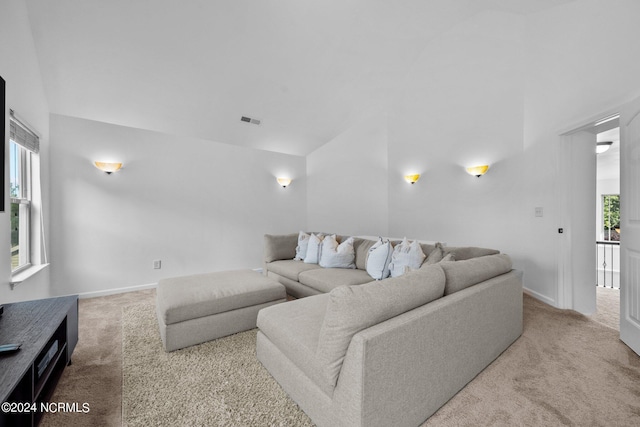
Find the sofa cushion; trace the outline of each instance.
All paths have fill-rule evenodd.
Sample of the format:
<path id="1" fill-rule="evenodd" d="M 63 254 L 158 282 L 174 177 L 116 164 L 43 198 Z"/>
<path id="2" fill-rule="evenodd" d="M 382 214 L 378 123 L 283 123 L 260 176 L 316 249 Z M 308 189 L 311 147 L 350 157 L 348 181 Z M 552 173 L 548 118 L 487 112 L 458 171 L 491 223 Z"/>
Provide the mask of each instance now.
<path id="1" fill-rule="evenodd" d="M 440 262 L 447 262 L 456 261 L 454 253 L 447 253 L 442 259 Z"/>
<path id="2" fill-rule="evenodd" d="M 424 252 L 428 255 L 423 264 L 423 266 L 437 263 L 443 260 L 445 253 L 444 249 L 441 243 L 437 242 L 433 248 L 430 252 Z"/>
<path id="3" fill-rule="evenodd" d="M 299 273 L 299 282 L 302 284 L 323 292 L 330 292 L 338 286 L 344 286 L 357 285 L 373 281 L 366 271 L 355 269 L 344 269 L 320 268 Z"/>
<path id="4" fill-rule="evenodd" d="M 297 244 L 298 234 L 278 235 L 273 235 L 265 234 L 264 237 L 265 246 L 264 261 L 267 263 L 278 260 L 291 259 L 295 257 L 295 249 Z"/>
<path id="5" fill-rule="evenodd" d="M 278 300 L 284 300 L 286 296 L 284 286 L 252 270 L 233 270 L 163 279 L 159 281 L 157 288 L 157 310 L 166 326 L 184 321 L 217 314 Z"/>
<path id="6" fill-rule="evenodd" d="M 317 384 L 321 383 L 321 368 L 316 355 L 316 351 L 320 329 L 326 310 L 326 306 L 329 299 L 328 293 L 322 295 L 312 296 L 264 308 L 258 313 L 257 324 L 262 333 L 286 355 L 288 359 L 292 362 L 312 380 Z M 331 393 L 331 389 L 324 389 L 327 394 Z"/>
<path id="7" fill-rule="evenodd" d="M 483 248 L 477 247 L 445 247 L 444 249 L 445 255 L 449 253 L 453 253 L 456 260 L 460 261 L 469 259 L 491 255 L 498 254 L 501 252 L 494 249 Z"/>
<path id="8" fill-rule="evenodd" d="M 424 254 L 428 257 L 433 251 L 439 243 L 434 244 L 420 243 L 421 248 Z M 425 261 L 426 263 L 426 258 Z"/>
<path id="9" fill-rule="evenodd" d="M 301 261 L 289 260 L 280 260 L 278 261 L 271 262 L 266 265 L 267 270 L 294 281 L 299 282 L 299 273 L 306 271 L 322 268 L 316 264 L 308 264 Z"/>
<path id="10" fill-rule="evenodd" d="M 512 263 L 510 257 L 505 254 L 497 254 L 453 262 L 442 262 L 438 264 L 443 268 L 446 277 L 446 281 L 444 294 L 448 295 L 466 288 L 481 282 L 511 271 L 512 267 Z"/>
<path id="11" fill-rule="evenodd" d="M 318 359 L 322 366 L 323 376 L 323 388 L 334 388 L 336 384 L 347 350 L 353 336 L 360 331 L 434 300 L 443 296 L 445 284 L 445 274 L 438 263 L 423 269 L 412 271 L 400 277 L 371 282 L 360 286 L 340 286 L 329 293 L 330 300 L 327 305 L 324 320 L 320 329 L 317 351 Z"/>
<path id="12" fill-rule="evenodd" d="M 374 240 L 365 239 L 356 237 L 354 240 L 354 244 L 355 258 L 356 268 L 362 270 L 366 270 L 366 262 L 368 254 L 369 249 L 375 244 Z"/>
<path id="13" fill-rule="evenodd" d="M 355 255 L 353 244 L 354 240 L 353 237 L 343 239 L 341 243 L 337 242 L 335 234 L 324 238 L 322 242 L 322 248 L 319 263 L 320 266 L 324 268 L 342 268 L 355 269 L 355 265 L 354 261 Z"/>

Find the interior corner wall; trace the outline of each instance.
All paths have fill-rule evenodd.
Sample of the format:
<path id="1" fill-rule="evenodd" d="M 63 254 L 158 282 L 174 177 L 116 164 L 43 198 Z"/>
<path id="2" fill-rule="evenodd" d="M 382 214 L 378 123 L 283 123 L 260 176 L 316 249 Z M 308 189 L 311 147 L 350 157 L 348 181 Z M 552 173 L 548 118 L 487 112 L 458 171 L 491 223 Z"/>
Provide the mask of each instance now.
<path id="1" fill-rule="evenodd" d="M 52 286 L 55 294 L 88 293 L 155 283 L 162 278 L 224 270 L 262 267 L 264 233 L 290 233 L 306 227 L 306 174 L 304 157 L 286 155 L 191 138 L 187 138 L 58 115 L 51 115 L 51 174 L 53 231 L 51 242 Z M 123 170 L 108 175 L 93 166 L 95 160 L 116 160 L 124 162 Z M 294 180 L 286 189 L 276 183 L 276 176 L 289 176 Z M 153 269 L 153 260 L 161 260 L 161 269 Z"/>
<path id="2" fill-rule="evenodd" d="M 640 27 L 636 22 L 640 12 L 640 2 L 632 0 L 609 1 L 603 0 L 577 0 L 528 16 L 526 20 L 525 55 L 524 150 L 522 203 L 528 213 L 523 217 L 521 241 L 522 248 L 527 254 L 525 261 L 525 286 L 537 297 L 561 308 L 573 308 L 570 302 L 559 304 L 558 295 L 562 290 L 558 288 L 557 263 L 560 255 L 558 249 L 568 234 L 558 234 L 558 228 L 564 227 L 562 213 L 558 207 L 566 196 L 558 184 L 563 166 L 559 161 L 559 148 L 562 134 L 613 112 L 619 107 L 639 95 L 640 58 L 632 53 L 635 41 L 640 39 Z M 534 218 L 531 213 L 535 207 L 544 207 L 544 218 Z M 606 25 L 606 31 L 593 31 Z"/>
<path id="3" fill-rule="evenodd" d="M 388 215 L 389 211 L 387 177 L 387 118 L 385 114 L 378 114 L 358 123 L 307 156 L 307 185 L 308 191 L 307 206 L 308 230 L 329 232 L 348 235 L 388 235 Z"/>
<path id="4" fill-rule="evenodd" d="M 426 46 L 407 75 L 401 92 L 396 95 L 389 120 L 389 231 L 392 236 L 441 241 L 451 246 L 479 246 L 497 248 L 513 257 L 515 267 L 519 269 L 526 254 L 520 250 L 520 222 L 525 213 L 522 208 L 521 182 L 523 110 L 523 60 L 522 51 L 524 23 L 522 17 L 506 13 L 486 12 L 475 16 L 454 27 Z M 480 178 L 467 174 L 466 167 L 489 164 L 490 170 Z M 423 174 L 414 186 L 405 182 L 403 176 L 409 173 Z"/>
<path id="5" fill-rule="evenodd" d="M 17 286 L 12 291 L 10 287 L 11 267 L 11 259 L 9 249 L 11 245 L 10 229 L 9 178 L 8 136 L 9 132 L 9 109 L 12 109 L 35 130 L 39 133 L 41 150 L 40 155 L 42 198 L 44 209 L 45 230 L 49 229 L 48 209 L 49 205 L 49 110 L 44 91 L 34 43 L 29 22 L 25 0 L 7 0 L 2 2 L 2 13 L 0 13 L 0 58 L 0 74 L 6 82 L 6 107 L 5 116 L 6 128 L 4 132 L 5 186 L 3 192 L 5 211 L 0 213 L 0 247 L 5 248 L 0 259 L 0 304 L 4 303 L 48 297 L 50 293 L 50 274 L 48 269 L 43 270 Z"/>

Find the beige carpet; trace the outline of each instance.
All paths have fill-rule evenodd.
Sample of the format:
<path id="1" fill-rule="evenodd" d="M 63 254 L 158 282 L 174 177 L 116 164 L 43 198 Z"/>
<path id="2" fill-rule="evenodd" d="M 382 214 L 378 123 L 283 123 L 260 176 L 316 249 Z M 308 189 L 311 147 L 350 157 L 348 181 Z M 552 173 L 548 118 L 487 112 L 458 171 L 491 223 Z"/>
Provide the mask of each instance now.
<path id="1" fill-rule="evenodd" d="M 426 426 L 511 426 L 515 425 L 536 426 L 640 426 L 640 358 L 620 341 L 616 330 L 602 325 L 576 312 L 556 309 L 525 295 L 524 302 L 524 333 L 511 347 L 428 420 Z"/>
<path id="2" fill-rule="evenodd" d="M 596 287 L 597 305 L 597 311 L 590 318 L 614 329 L 619 331 L 620 321 L 619 311 L 620 309 L 620 290 L 611 288 L 600 287 Z"/>
<path id="3" fill-rule="evenodd" d="M 629 350 L 619 341 L 617 332 L 576 313 L 554 309 L 524 295 L 525 332 L 517 342 L 428 421 L 427 426 L 452 425 L 538 425 L 613 426 L 640 425 L 640 358 Z M 46 414 L 40 426 L 122 426 L 121 415 L 122 381 L 121 326 L 122 307 L 153 303 L 155 292 L 151 290 L 90 299 L 80 300 L 80 339 L 73 358 L 74 364 L 66 369 L 53 397 L 53 401 L 72 402 L 90 402 L 90 414 Z M 160 389 L 152 389 L 156 400 L 170 404 L 174 397 Z M 202 405 L 214 406 L 218 403 L 200 401 Z M 599 300 L 598 313 L 604 313 L 606 308 L 601 309 Z"/>
<path id="4" fill-rule="evenodd" d="M 121 426 L 122 352 L 121 324 L 122 308 L 128 305 L 144 302 L 151 304 L 155 299 L 155 289 L 146 290 L 79 300 L 79 340 L 72 357 L 72 365 L 66 368 L 57 386 L 51 402 L 90 403 L 90 413 L 75 413 L 61 412 L 45 414 L 39 427 L 71 427 L 104 426 L 114 427 Z"/>

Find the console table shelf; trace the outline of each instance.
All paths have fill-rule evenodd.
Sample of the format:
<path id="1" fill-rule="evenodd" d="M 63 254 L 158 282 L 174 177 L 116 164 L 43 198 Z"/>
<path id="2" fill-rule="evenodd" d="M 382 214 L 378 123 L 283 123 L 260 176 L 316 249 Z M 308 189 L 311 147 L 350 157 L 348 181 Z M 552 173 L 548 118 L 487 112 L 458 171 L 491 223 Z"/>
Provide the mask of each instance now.
<path id="1" fill-rule="evenodd" d="M 23 411 L 19 413 L 10 413 L 0 412 L 0 427 L 9 426 L 34 426 L 38 424 L 43 414 L 40 410 L 40 404 L 49 401 L 65 367 L 70 363 L 72 354 L 78 340 L 78 296 L 70 296 L 9 304 L 4 306 L 4 313 L 0 318 L 0 344 L 22 344 L 21 349 L 17 352 L 0 356 L 0 401 L 12 403 L 31 403 L 36 410 Z"/>

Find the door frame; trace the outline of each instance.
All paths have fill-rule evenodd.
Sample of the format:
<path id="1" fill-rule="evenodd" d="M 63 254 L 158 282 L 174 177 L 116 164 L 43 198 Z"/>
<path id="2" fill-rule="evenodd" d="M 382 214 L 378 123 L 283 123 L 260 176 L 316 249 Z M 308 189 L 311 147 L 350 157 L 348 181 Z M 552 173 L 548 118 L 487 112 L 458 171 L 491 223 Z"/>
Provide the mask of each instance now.
<path id="1" fill-rule="evenodd" d="M 564 230 L 558 241 L 557 286 L 557 292 L 556 299 L 558 308 L 576 310 L 584 314 L 593 314 L 590 309 L 584 310 L 579 306 L 575 306 L 576 296 L 580 289 L 576 289 L 574 285 L 573 263 L 574 249 L 571 236 L 572 226 L 577 222 L 574 217 L 576 213 L 571 209 L 571 176 L 574 172 L 573 168 L 565 166 L 571 163 L 571 153 L 570 148 L 573 136 L 580 132 L 586 131 L 594 134 L 594 142 L 598 133 L 620 126 L 619 119 L 615 119 L 601 124 L 597 124 L 605 119 L 619 114 L 622 106 L 620 106 L 590 117 L 575 124 L 566 127 L 558 133 L 559 137 L 559 142 L 557 168 L 557 174 L 560 183 L 557 195 L 557 205 L 559 209 L 559 218 L 558 229 Z M 596 214 L 594 209 L 593 216 L 593 221 L 595 224 Z M 595 273 L 596 265 L 595 261 L 593 267 Z M 594 186 L 593 191 L 595 196 L 596 189 Z M 594 281 L 593 285 L 595 290 L 596 282 Z M 621 198 L 623 197 L 621 188 Z"/>

